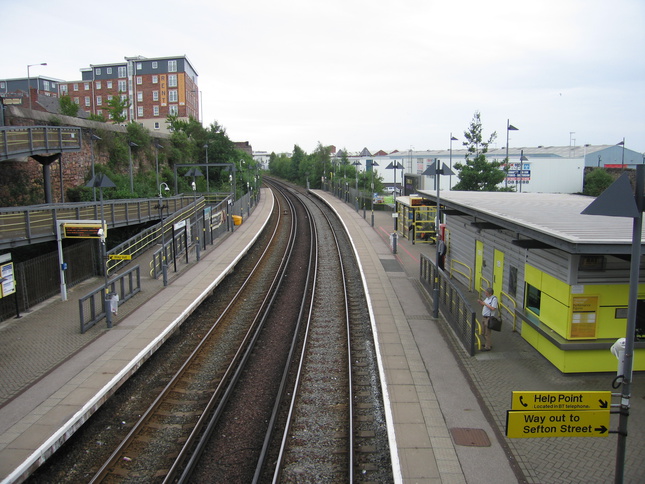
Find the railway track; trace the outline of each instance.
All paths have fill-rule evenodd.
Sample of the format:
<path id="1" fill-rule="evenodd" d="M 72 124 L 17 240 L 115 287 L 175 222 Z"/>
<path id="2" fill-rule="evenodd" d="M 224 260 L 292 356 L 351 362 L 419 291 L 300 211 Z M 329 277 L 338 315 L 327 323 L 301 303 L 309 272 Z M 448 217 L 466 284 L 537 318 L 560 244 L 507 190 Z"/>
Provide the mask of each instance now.
<path id="1" fill-rule="evenodd" d="M 166 382 L 146 410 L 136 409 L 142 415 L 101 465 L 93 463 L 90 482 L 393 482 L 390 454 L 373 339 L 360 272 L 342 224 L 325 205 L 309 197 L 306 192 L 269 181 L 278 201 L 274 227 L 267 248 L 244 276 L 245 282 L 213 321 L 180 369 Z M 213 311 L 200 307 L 196 316 L 200 320 Z M 78 443 L 80 453 L 89 444 Z"/>

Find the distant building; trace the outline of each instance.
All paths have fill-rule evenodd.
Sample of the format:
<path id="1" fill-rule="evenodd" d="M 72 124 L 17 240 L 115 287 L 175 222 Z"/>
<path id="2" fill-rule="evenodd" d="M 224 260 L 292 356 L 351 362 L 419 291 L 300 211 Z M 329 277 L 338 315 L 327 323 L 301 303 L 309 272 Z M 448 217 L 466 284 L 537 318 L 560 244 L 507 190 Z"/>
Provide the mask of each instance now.
<path id="1" fill-rule="evenodd" d="M 75 81 L 61 81 L 58 86 L 60 96 L 69 95 L 85 112 L 108 117 L 107 104 L 115 95 L 130 99 L 131 103 L 127 113 L 127 122 L 136 122 L 153 131 L 168 131 L 166 119 L 170 114 L 186 120 L 190 117 L 200 120 L 199 105 L 199 90 L 197 80 L 198 74 L 186 56 L 150 58 L 138 57 L 126 57 L 124 62 L 92 65 L 88 68 L 81 69 L 82 79 Z"/>
<path id="2" fill-rule="evenodd" d="M 63 80 L 39 75 L 39 76 L 9 79 L 0 79 L 0 97 L 4 105 L 15 105 L 29 109 L 29 100 L 31 96 L 31 108 L 37 110 L 46 111 L 46 108 L 38 105 L 39 96 L 57 98 L 59 94 L 58 88 L 59 84 L 65 82 Z"/>

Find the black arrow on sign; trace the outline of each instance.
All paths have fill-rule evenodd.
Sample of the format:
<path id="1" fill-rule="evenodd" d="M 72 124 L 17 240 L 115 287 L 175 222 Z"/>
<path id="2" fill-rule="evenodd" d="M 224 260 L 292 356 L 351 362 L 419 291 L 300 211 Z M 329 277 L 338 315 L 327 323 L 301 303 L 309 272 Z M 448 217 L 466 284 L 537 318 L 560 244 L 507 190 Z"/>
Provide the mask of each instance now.
<path id="1" fill-rule="evenodd" d="M 608 406 L 608 401 L 603 400 L 599 400 L 600 404 L 600 408 L 607 408 Z"/>
<path id="2" fill-rule="evenodd" d="M 607 432 L 608 429 L 603 425 L 602 424 L 600 428 L 596 428 L 593 430 L 600 432 L 602 434 L 606 432 Z"/>

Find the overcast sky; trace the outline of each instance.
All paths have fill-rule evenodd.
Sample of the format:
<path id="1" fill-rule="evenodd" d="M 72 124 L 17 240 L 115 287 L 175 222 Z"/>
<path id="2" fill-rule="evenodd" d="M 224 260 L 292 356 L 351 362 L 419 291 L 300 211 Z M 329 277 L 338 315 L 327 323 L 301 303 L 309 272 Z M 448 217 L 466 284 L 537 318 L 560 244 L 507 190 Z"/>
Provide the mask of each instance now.
<path id="1" fill-rule="evenodd" d="M 81 79 L 80 68 L 121 61 L 127 56 L 160 57 L 186 55 L 198 73 L 205 124 L 217 121 L 234 141 L 249 141 L 256 151 L 291 151 L 295 143 L 309 153 L 320 143 L 354 151 L 448 149 L 450 133 L 461 140 L 452 145 L 458 149 L 475 111 L 480 111 L 485 135 L 498 132 L 497 148 L 506 145 L 506 119 L 520 130 L 511 132 L 510 146 L 614 144 L 625 138 L 625 147 L 645 153 L 645 2 L 641 0 L 397 0 L 217 0 L 80 2 L 68 0 L 0 0 L 3 44 L 0 78 L 27 77 L 26 65 L 47 62 L 47 67 L 32 67 L 29 73 L 67 80 Z"/>

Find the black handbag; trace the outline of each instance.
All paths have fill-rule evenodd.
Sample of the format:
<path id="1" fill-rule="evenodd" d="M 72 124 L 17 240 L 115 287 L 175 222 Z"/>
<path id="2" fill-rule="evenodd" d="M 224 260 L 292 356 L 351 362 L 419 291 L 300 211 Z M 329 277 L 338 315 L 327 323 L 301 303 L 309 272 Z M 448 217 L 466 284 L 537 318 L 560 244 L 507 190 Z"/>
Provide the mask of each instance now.
<path id="1" fill-rule="evenodd" d="M 501 331 L 502 325 L 501 319 L 497 318 L 493 316 L 490 316 L 488 320 L 488 328 L 494 331 Z"/>

